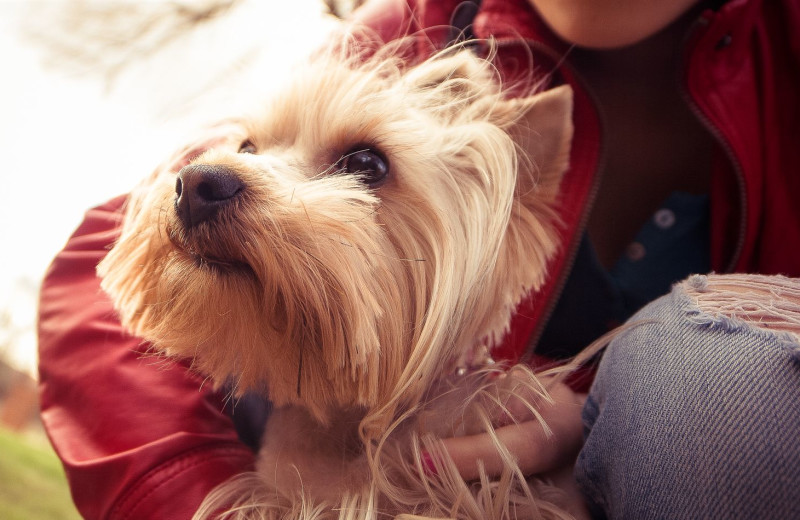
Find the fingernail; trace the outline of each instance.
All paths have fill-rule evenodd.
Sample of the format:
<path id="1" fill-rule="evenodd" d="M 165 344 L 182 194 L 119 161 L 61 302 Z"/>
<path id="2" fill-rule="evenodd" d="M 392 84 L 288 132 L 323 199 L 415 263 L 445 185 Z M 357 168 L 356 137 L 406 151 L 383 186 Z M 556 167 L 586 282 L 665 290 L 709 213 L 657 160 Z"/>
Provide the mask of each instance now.
<path id="1" fill-rule="evenodd" d="M 435 465 L 434 459 L 427 451 L 422 451 L 420 456 L 422 465 L 423 471 L 426 476 L 437 476 L 438 472 Z"/>

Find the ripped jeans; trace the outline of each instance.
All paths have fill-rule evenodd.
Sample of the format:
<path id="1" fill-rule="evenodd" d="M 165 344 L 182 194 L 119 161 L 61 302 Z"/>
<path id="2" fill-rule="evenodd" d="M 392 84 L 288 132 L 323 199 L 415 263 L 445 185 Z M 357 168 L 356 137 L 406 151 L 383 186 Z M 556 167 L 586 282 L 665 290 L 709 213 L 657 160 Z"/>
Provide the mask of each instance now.
<path id="1" fill-rule="evenodd" d="M 674 287 L 672 292 L 645 307 L 630 320 L 642 323 L 621 334 L 608 346 L 584 409 L 585 443 L 576 464 L 576 479 L 595 517 L 617 519 L 800 519 L 800 280 L 752 275 L 694 276 Z"/>

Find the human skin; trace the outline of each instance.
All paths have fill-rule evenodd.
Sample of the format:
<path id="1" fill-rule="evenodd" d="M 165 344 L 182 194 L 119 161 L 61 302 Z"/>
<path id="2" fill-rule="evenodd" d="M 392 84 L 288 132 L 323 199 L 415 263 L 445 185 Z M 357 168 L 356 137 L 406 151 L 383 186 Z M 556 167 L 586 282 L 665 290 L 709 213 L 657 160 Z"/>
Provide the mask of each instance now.
<path id="1" fill-rule="evenodd" d="M 699 1 L 697 0 L 528 0 L 552 30 L 564 40 L 578 46 L 596 49 L 611 49 L 635 44 L 653 35 L 673 22 Z"/>

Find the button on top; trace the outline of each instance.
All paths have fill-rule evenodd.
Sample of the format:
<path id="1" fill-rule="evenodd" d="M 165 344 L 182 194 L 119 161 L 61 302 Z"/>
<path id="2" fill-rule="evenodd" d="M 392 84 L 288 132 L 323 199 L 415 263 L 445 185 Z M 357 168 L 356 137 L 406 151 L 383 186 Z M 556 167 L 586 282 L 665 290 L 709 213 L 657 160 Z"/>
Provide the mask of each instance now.
<path id="1" fill-rule="evenodd" d="M 674 212 L 669 209 L 660 209 L 655 213 L 654 217 L 654 221 L 657 226 L 662 229 L 667 229 L 673 226 L 675 222 L 676 218 Z"/>
<path id="2" fill-rule="evenodd" d="M 646 250 L 642 243 L 636 242 L 631 242 L 627 247 L 625 253 L 629 260 L 635 262 L 640 260 L 644 258 L 646 254 Z"/>

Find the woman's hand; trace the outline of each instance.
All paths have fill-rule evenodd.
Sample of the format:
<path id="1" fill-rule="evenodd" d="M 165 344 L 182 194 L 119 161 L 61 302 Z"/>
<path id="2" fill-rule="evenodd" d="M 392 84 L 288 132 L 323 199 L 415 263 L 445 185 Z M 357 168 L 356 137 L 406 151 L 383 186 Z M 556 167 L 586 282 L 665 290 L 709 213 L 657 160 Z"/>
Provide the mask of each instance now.
<path id="1" fill-rule="evenodd" d="M 578 394 L 562 382 L 550 384 L 545 380 L 552 402 L 532 395 L 518 397 L 506 404 L 515 421 L 503 421 L 495 430 L 496 435 L 516 459 L 520 468 L 525 475 L 548 473 L 571 465 L 582 444 L 582 426 L 581 411 L 586 398 L 586 394 Z M 483 434 L 445 439 L 443 444 L 465 481 L 479 478 L 478 460 L 482 462 L 488 476 L 499 476 L 503 469 L 502 457 L 489 434 Z M 523 399 L 534 403 L 547 428 L 522 404 Z"/>

